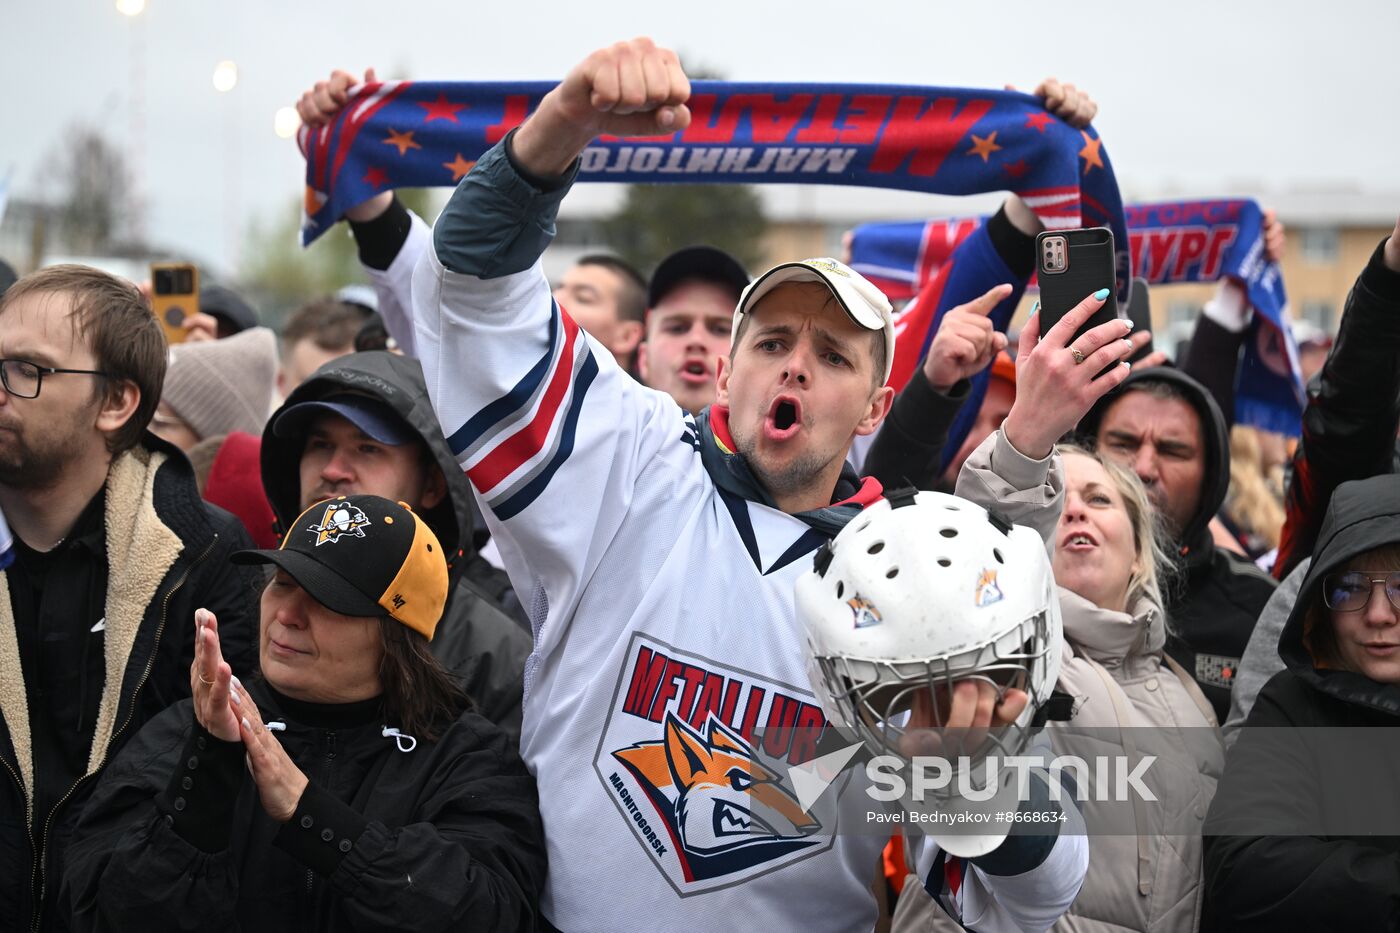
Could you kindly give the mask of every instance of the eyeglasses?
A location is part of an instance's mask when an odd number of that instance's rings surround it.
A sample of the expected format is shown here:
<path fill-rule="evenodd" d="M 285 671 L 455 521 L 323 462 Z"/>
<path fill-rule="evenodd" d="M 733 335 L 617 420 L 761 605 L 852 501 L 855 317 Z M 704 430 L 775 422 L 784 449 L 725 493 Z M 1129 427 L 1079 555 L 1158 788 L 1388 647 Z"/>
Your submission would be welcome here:
<path fill-rule="evenodd" d="M 1361 610 L 1369 604 L 1375 584 L 1384 583 L 1387 597 L 1392 607 L 1400 610 L 1400 571 L 1393 571 L 1381 576 L 1375 571 L 1349 571 L 1349 572 L 1329 574 L 1324 577 L 1322 594 L 1325 606 L 1332 610 L 1348 612 Z"/>
<path fill-rule="evenodd" d="M 0 359 L 0 382 L 7 393 L 18 398 L 30 399 L 37 398 L 40 392 L 44 376 L 56 374 L 87 374 L 110 378 L 110 374 L 102 371 L 45 367 L 26 360 L 14 359 Z"/>

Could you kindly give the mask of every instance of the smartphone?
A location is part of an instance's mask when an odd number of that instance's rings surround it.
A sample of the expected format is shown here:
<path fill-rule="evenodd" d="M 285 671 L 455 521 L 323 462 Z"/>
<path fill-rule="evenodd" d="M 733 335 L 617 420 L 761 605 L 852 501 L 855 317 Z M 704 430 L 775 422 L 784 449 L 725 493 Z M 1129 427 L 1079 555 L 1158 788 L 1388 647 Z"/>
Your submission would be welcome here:
<path fill-rule="evenodd" d="M 188 332 L 183 326 L 184 321 L 191 316 L 199 313 L 199 279 L 197 267 L 188 263 L 154 263 L 151 267 L 152 297 L 152 309 L 170 344 L 180 343 L 185 340 Z"/>
<path fill-rule="evenodd" d="M 1136 275 L 1132 281 L 1128 309 L 1128 314 L 1132 324 L 1132 334 L 1145 330 L 1151 335 L 1152 331 L 1149 286 L 1145 278 Z M 1153 352 L 1153 343 L 1151 339 L 1128 359 L 1129 363 L 1135 363 Z"/>
<path fill-rule="evenodd" d="M 1036 238 L 1037 274 L 1040 291 L 1040 333 L 1044 335 L 1081 301 L 1103 287 L 1110 289 L 1106 303 L 1077 330 L 1076 337 L 1090 329 L 1120 317 L 1115 291 L 1116 273 L 1114 240 L 1111 230 L 1104 227 L 1041 232 Z"/>

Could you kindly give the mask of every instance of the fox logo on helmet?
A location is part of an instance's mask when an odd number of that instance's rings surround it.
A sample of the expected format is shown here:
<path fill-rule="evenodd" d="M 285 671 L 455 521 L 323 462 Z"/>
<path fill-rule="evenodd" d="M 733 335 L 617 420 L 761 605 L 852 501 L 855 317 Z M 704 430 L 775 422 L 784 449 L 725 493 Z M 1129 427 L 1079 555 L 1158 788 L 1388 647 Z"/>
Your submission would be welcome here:
<path fill-rule="evenodd" d="M 332 500 L 325 505 L 321 520 L 318 524 L 310 526 L 308 530 L 315 534 L 315 547 L 328 542 L 335 543 L 343 536 L 365 537 L 364 528 L 372 523 L 361 509 L 342 500 Z"/>
<path fill-rule="evenodd" d="M 982 608 L 989 606 L 1002 600 L 1004 596 L 997 583 L 997 571 L 992 569 L 983 569 L 979 575 L 976 586 L 975 605 Z"/>
<path fill-rule="evenodd" d="M 879 612 L 871 602 L 857 594 L 845 602 L 851 609 L 854 616 L 854 628 L 860 629 L 882 624 L 882 618 Z"/>

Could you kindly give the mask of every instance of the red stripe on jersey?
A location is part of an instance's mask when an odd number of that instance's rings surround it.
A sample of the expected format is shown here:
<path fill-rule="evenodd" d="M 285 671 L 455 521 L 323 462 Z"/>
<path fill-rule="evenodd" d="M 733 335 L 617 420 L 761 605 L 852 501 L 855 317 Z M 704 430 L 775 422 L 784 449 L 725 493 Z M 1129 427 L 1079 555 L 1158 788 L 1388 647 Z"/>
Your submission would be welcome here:
<path fill-rule="evenodd" d="M 579 326 L 561 309 L 564 347 L 544 396 L 534 417 L 516 433 L 499 444 L 474 466 L 467 471 L 469 478 L 481 493 L 487 493 L 542 449 L 548 437 L 561 403 L 572 381 L 572 373 Z"/>
<path fill-rule="evenodd" d="M 962 858 L 948 856 L 945 861 L 944 866 L 945 878 L 950 895 L 956 897 L 962 884 L 964 873 L 964 863 Z"/>

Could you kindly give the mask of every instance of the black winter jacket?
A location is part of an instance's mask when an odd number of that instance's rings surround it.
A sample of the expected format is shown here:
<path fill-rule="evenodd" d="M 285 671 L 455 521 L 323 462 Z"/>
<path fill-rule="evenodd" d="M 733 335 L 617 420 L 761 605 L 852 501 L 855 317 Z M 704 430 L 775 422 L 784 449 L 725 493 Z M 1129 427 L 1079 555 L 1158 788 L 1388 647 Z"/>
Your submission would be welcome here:
<path fill-rule="evenodd" d="M 1302 439 L 1295 454 L 1286 503 L 1286 519 L 1273 574 L 1281 580 L 1312 551 L 1329 499 L 1339 484 L 1393 471 L 1397 428 L 1400 424 L 1400 366 L 1395 365 L 1400 349 L 1400 275 L 1383 264 L 1383 239 L 1349 293 L 1336 342 L 1324 366 L 1309 387 L 1309 401 L 1304 413 Z"/>
<path fill-rule="evenodd" d="M 252 568 L 234 567 L 227 558 L 234 551 L 253 546 L 237 519 L 200 499 L 190 464 L 176 448 L 148 433 L 139 447 L 118 457 L 108 472 L 104 520 L 108 574 L 104 642 L 107 668 L 88 771 L 65 793 L 44 826 L 30 826 L 31 787 L 34 780 L 27 701 L 6 577 L 0 573 L 0 919 L 6 930 L 68 929 L 67 917 L 58 904 L 59 877 L 75 822 L 103 767 L 152 717 L 189 694 L 195 609 L 204 606 L 216 614 L 225 657 L 235 672 L 246 676 L 256 670 L 257 596 L 258 576 Z"/>
<path fill-rule="evenodd" d="M 1321 579 L 1353 557 L 1379 545 L 1400 542 L 1400 477 L 1380 476 L 1338 487 L 1319 533 L 1318 546 L 1280 640 L 1280 653 L 1288 667 L 1264 685 L 1230 754 L 1208 819 L 1205 864 L 1208 930 L 1386 931 L 1400 927 L 1400 732 L 1372 732 L 1376 727 L 1400 728 L 1400 686 L 1375 682 L 1358 673 L 1319 665 L 1312 656 L 1305 624 L 1309 607 L 1321 601 Z"/>
<path fill-rule="evenodd" d="M 545 850 L 535 784 L 504 733 L 476 714 L 465 712 L 435 742 L 388 735 L 378 700 L 336 707 L 294 702 L 276 694 L 265 684 L 249 688 L 266 722 L 286 725 L 276 736 L 310 781 L 291 819 L 279 824 L 266 814 L 244 763 L 241 742 L 223 743 L 195 724 L 190 700 L 173 707 L 142 730 L 104 774 L 77 828 L 65 878 L 65 894 L 80 930 L 189 930 L 322 931 L 378 930 L 533 930 L 545 873 Z"/>
<path fill-rule="evenodd" d="M 1232 681 L 1258 616 L 1277 585 L 1274 580 L 1247 560 L 1215 547 L 1208 525 L 1225 500 L 1229 485 L 1229 436 L 1226 421 L 1209 392 L 1189 376 L 1166 365 L 1133 372 L 1122 384 L 1094 407 L 1077 429 L 1092 444 L 1107 409 L 1138 383 L 1155 380 L 1169 383 L 1183 394 L 1198 414 L 1203 428 L 1205 452 L 1203 485 L 1198 510 L 1175 542 L 1178 573 L 1165 590 L 1170 631 L 1166 651 L 1193 676 L 1213 706 L 1219 723 L 1228 717 Z"/>
<path fill-rule="evenodd" d="M 509 610 L 497 597 L 509 596 L 508 604 L 520 607 L 504 573 L 480 558 L 473 538 L 474 502 L 470 485 L 447 444 L 426 390 L 421 367 L 416 360 L 384 351 L 368 351 L 338 357 L 320 368 L 288 397 L 282 409 L 270 419 L 262 439 L 261 462 L 264 487 L 281 531 L 301 513 L 299 466 L 305 438 L 276 436 L 272 427 L 281 411 L 292 405 L 345 393 L 365 394 L 390 406 L 423 440 L 446 479 L 448 497 L 422 515 L 453 559 L 449 562 L 450 598 L 431 645 L 434 654 L 472 699 L 480 713 L 518 739 L 522 713 L 523 671 L 534 642 L 525 624 L 507 614 Z"/>

